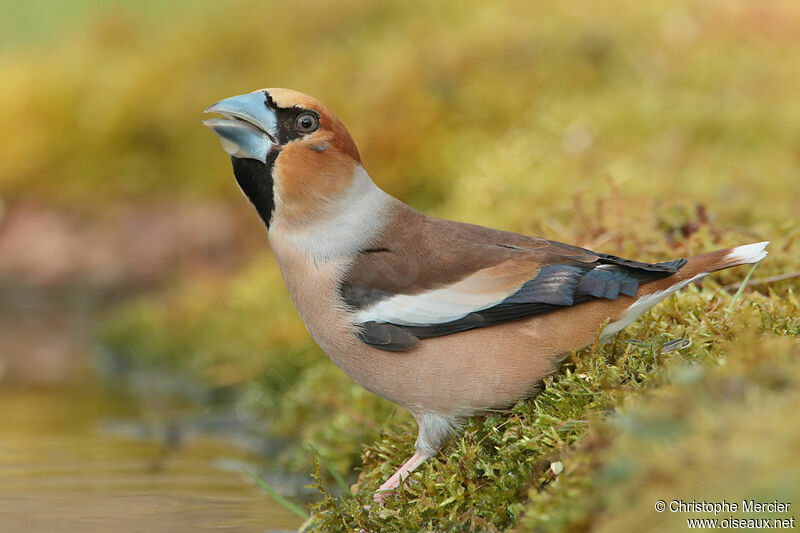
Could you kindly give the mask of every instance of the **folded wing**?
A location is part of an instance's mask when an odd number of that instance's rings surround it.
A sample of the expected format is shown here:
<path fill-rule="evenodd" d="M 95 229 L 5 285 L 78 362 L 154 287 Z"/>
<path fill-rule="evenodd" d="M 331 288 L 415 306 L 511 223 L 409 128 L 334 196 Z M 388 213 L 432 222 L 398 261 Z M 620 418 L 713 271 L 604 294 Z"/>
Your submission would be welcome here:
<path fill-rule="evenodd" d="M 364 250 L 341 285 L 342 300 L 352 309 L 360 341 L 375 347 L 391 351 L 405 351 L 417 346 L 420 340 L 521 319 L 599 298 L 614 300 L 621 295 L 636 296 L 640 283 L 673 275 L 686 261 L 682 259 L 661 263 L 641 263 L 564 244 L 450 221 L 427 219 L 426 223 L 438 225 L 420 239 L 383 238 L 377 247 Z"/>

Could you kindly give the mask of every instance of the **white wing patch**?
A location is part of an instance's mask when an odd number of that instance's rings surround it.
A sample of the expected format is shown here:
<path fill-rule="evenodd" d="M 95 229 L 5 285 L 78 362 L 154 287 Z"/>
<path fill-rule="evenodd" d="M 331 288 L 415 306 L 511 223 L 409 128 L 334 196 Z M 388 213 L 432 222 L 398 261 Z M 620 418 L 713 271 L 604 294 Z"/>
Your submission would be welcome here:
<path fill-rule="evenodd" d="M 460 319 L 471 313 L 495 306 L 517 291 L 520 286 L 508 289 L 485 292 L 475 291 L 473 281 L 468 278 L 445 288 L 428 291 L 417 295 L 397 295 L 375 303 L 355 313 L 355 322 L 362 323 L 371 321 L 410 326 L 421 326 L 445 323 Z"/>

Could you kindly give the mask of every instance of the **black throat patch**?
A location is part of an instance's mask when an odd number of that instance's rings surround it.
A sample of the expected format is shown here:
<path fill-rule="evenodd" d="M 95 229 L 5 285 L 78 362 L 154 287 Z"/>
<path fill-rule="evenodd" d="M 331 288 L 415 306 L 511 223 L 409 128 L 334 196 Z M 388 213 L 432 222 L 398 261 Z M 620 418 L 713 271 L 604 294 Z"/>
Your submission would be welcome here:
<path fill-rule="evenodd" d="M 252 204 L 268 229 L 275 206 L 274 202 L 273 183 L 272 175 L 274 164 L 280 150 L 274 149 L 268 154 L 266 164 L 254 159 L 243 159 L 231 157 L 235 179 L 243 192 Z"/>
<path fill-rule="evenodd" d="M 279 146 L 274 146 L 269 152 L 265 163 L 252 159 L 243 159 L 231 157 L 234 175 L 242 191 L 255 208 L 268 230 L 275 207 L 273 187 L 273 173 L 275 162 L 281 150 L 281 146 L 296 139 L 303 137 L 306 133 L 297 132 L 295 128 L 295 121 L 298 116 L 304 113 L 312 114 L 319 120 L 319 112 L 298 107 L 282 108 L 278 107 L 275 102 L 267 91 L 263 91 L 265 98 L 265 106 L 276 113 L 278 124 L 276 135 Z"/>

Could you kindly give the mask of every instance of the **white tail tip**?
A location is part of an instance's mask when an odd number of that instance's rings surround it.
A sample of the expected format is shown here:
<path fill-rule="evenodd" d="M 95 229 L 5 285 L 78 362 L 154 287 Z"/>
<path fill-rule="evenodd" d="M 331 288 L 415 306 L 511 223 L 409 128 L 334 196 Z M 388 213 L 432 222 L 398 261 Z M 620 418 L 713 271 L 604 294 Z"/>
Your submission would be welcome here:
<path fill-rule="evenodd" d="M 728 259 L 738 264 L 746 264 L 755 263 L 765 258 L 769 252 L 765 251 L 769 241 L 740 246 L 733 248 L 728 255 Z"/>

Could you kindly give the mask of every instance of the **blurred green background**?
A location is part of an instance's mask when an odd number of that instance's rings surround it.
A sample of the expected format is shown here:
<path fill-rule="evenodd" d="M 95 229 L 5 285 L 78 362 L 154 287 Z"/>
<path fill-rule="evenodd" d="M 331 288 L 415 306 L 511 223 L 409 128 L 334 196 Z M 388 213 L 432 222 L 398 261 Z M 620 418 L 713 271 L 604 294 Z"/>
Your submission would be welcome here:
<path fill-rule="evenodd" d="M 428 214 L 539 235 L 637 259 L 661 260 L 759 240 L 772 240 L 771 256 L 756 272 L 756 281 L 798 272 L 800 188 L 800 5 L 792 0 L 712 0 L 581 2 L 473 1 L 422 3 L 346 0 L 335 2 L 39 1 L 0 4 L 0 370 L 3 386 L 58 389 L 68 399 L 76 387 L 123 391 L 144 420 L 203 433 L 209 414 L 240 422 L 239 434 L 274 470 L 306 476 L 312 467 L 311 443 L 332 468 L 355 479 L 353 467 L 370 461 L 361 448 L 379 438 L 400 439 L 402 450 L 410 450 L 414 428 L 406 415 L 351 383 L 313 344 L 294 310 L 268 248 L 262 225 L 234 185 L 227 156 L 200 123 L 203 109 L 217 100 L 263 87 L 287 87 L 309 93 L 326 103 L 350 129 L 373 180 L 388 192 Z M 798 287 L 797 278 L 754 285 L 763 314 L 749 322 L 772 334 L 797 339 L 796 303 L 780 306 Z M 541 510 L 521 507 L 509 515 L 488 510 L 469 523 L 509 528 Z M 716 276 L 703 293 L 730 295 L 745 273 L 737 270 Z M 414 524 L 452 525 L 453 515 L 432 513 Z M 782 329 L 764 325 L 770 312 L 790 315 Z M 521 480 L 506 496 L 525 501 L 530 482 Z M 329 499 L 321 515 L 348 514 Z M 694 309 L 672 314 L 708 312 L 699 296 Z M 717 335 L 696 324 L 700 338 Z M 404 451 L 383 458 L 401 462 Z"/>

